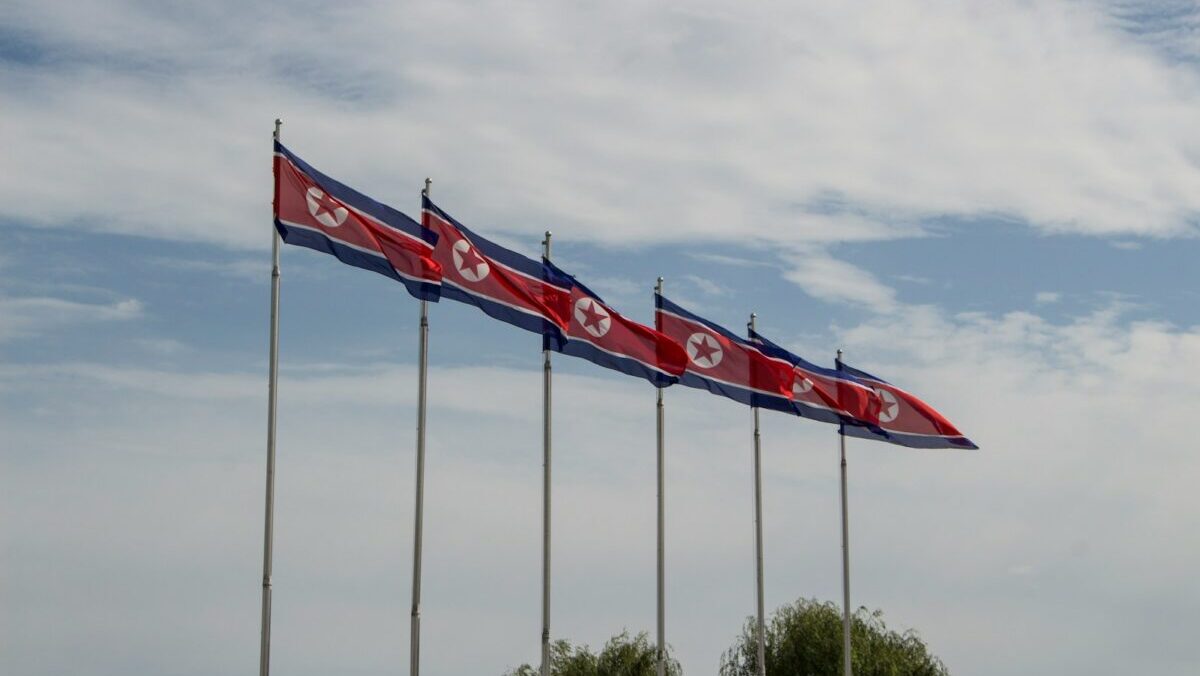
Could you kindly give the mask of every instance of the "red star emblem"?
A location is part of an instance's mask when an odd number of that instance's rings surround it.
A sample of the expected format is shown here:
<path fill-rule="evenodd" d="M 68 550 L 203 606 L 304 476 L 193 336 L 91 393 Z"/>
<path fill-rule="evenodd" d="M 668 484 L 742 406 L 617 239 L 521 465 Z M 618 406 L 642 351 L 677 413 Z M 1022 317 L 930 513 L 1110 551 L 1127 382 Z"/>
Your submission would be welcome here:
<path fill-rule="evenodd" d="M 714 361 L 713 356 L 721 351 L 719 346 L 714 343 L 710 343 L 712 339 L 704 335 L 699 335 L 691 344 L 695 352 L 695 360 L 703 359 L 710 363 Z"/>
<path fill-rule="evenodd" d="M 319 216 L 326 213 L 330 218 L 336 222 L 338 220 L 335 211 L 342 206 L 326 193 L 320 199 L 316 200 L 317 204 L 314 215 Z"/>
<path fill-rule="evenodd" d="M 461 251 L 462 264 L 460 270 L 473 272 L 475 276 L 479 276 L 478 268 L 483 265 L 487 265 L 487 263 L 478 253 L 474 246 L 469 246 L 466 251 Z"/>
<path fill-rule="evenodd" d="M 608 318 L 608 315 L 596 311 L 597 303 L 593 300 L 589 300 L 588 304 L 581 309 L 584 316 L 582 323 L 585 328 L 595 329 L 598 332 L 602 330 L 600 322 Z"/>

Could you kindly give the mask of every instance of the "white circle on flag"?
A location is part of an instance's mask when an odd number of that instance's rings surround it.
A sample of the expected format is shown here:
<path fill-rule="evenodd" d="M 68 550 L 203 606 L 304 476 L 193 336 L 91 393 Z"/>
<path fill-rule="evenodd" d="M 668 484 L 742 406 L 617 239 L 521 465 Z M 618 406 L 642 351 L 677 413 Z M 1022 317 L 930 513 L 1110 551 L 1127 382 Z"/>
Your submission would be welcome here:
<path fill-rule="evenodd" d="M 609 330 L 611 326 L 611 316 L 604 307 L 591 298 L 585 297 L 578 300 L 574 305 L 574 319 L 591 335 L 598 338 L 603 337 Z"/>
<path fill-rule="evenodd" d="M 478 282 L 487 277 L 490 272 L 490 265 L 484 260 L 467 240 L 461 239 L 454 243 L 452 250 L 452 256 L 455 267 L 464 279 L 470 282 Z"/>
<path fill-rule="evenodd" d="M 326 193 L 315 186 L 309 187 L 306 193 L 306 201 L 309 212 L 319 223 L 330 228 L 336 228 L 344 222 L 348 215 L 348 210 L 344 207 L 335 203 L 331 200 L 326 200 Z"/>
<path fill-rule="evenodd" d="M 697 332 L 692 334 L 686 342 L 686 350 L 692 362 L 702 368 L 712 368 L 718 365 L 723 358 L 723 351 L 717 341 L 708 333 Z"/>
<path fill-rule="evenodd" d="M 806 377 L 797 373 L 793 382 L 792 389 L 795 396 L 803 395 L 811 392 L 814 386 L 813 382 Z"/>
<path fill-rule="evenodd" d="M 890 422 L 894 420 L 898 417 L 900 410 L 900 403 L 894 394 L 890 391 L 880 388 L 873 388 L 880 398 L 882 402 L 879 418 L 880 422 Z"/>

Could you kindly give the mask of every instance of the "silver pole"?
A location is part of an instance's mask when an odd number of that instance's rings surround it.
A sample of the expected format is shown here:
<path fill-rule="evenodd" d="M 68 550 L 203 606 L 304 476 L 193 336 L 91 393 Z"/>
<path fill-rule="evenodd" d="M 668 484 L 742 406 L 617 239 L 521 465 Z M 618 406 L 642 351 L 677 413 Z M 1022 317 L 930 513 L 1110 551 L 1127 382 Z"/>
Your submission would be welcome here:
<path fill-rule="evenodd" d="M 760 412 L 758 407 L 753 407 L 753 439 L 754 461 L 756 571 L 757 625 L 756 623 L 757 645 L 757 672 L 759 676 L 765 676 L 765 638 L 764 593 L 762 507 L 761 458 Z M 756 313 L 751 313 L 748 327 L 753 331 L 756 326 Z"/>
<path fill-rule="evenodd" d="M 843 676 L 852 676 L 851 627 L 849 560 L 847 478 L 846 439 L 841 427 L 839 427 L 840 451 L 841 501 L 843 596 Z M 841 369 L 842 350 L 838 349 L 837 354 L 837 368 Z"/>
<path fill-rule="evenodd" d="M 418 402 L 416 453 L 414 531 L 412 597 L 410 637 L 410 676 L 418 676 L 420 661 L 420 617 L 423 516 L 425 446 L 429 322 L 427 301 L 421 300 L 420 305 Z M 431 187 L 431 180 L 426 178 L 423 194 L 428 197 Z"/>
<path fill-rule="evenodd" d="M 279 298 L 280 288 L 280 235 L 272 223 L 272 256 L 269 359 L 268 414 L 264 541 L 261 612 L 260 655 L 260 676 L 269 676 L 272 587 L 274 495 L 278 361 Z M 280 137 L 281 119 L 275 119 L 273 138 L 277 143 Z M 278 176 L 275 176 L 276 186 L 274 191 L 275 209 L 278 209 Z"/>
<path fill-rule="evenodd" d="M 550 586 L 551 564 L 551 389 L 552 371 L 551 350 L 543 349 L 544 373 L 544 419 L 543 442 L 544 451 L 543 480 L 543 567 L 541 655 L 540 676 L 550 676 Z M 548 261 L 551 255 L 551 232 L 546 230 L 543 244 L 543 256 Z"/>
<path fill-rule="evenodd" d="M 664 432 L 664 409 L 663 388 L 659 387 L 657 393 L 656 415 L 657 419 L 657 645 L 656 668 L 657 676 L 666 676 L 665 602 L 665 512 L 664 451 L 665 447 Z M 656 285 L 656 293 L 661 295 L 663 288 L 663 277 L 658 277 Z"/>

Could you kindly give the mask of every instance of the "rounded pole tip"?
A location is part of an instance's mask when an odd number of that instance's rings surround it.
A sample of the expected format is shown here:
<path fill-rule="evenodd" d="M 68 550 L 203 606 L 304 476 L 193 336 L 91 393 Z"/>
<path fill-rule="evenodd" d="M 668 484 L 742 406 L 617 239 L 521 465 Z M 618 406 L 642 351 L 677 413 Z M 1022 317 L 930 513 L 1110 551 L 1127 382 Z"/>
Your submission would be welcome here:
<path fill-rule="evenodd" d="M 657 282 L 661 284 L 664 280 L 664 277 L 660 276 L 658 277 L 657 278 Z"/>
<path fill-rule="evenodd" d="M 546 230 L 544 233 L 546 239 L 550 239 L 552 235 L 552 233 L 550 230 Z"/>

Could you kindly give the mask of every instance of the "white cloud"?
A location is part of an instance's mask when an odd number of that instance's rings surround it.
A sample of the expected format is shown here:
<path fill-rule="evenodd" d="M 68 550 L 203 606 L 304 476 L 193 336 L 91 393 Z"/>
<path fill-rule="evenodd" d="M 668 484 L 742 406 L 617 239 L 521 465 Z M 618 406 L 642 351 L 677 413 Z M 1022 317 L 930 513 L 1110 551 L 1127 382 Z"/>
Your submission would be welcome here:
<path fill-rule="evenodd" d="M 1129 240 L 1119 240 L 1110 242 L 1110 245 L 1114 248 L 1122 250 L 1138 250 L 1142 248 L 1142 244 L 1140 242 Z"/>
<path fill-rule="evenodd" d="M 106 304 L 92 304 L 51 297 L 0 297 L 0 341 L 9 340 L 20 337 L 30 337 L 71 324 L 104 321 L 118 321 L 134 319 L 142 316 L 143 306 L 137 299 L 128 299 Z"/>
<path fill-rule="evenodd" d="M 1184 235 L 1200 207 L 1197 75 L 1120 31 L 1092 4 L 904 2 L 845 7 L 821 4 L 536 6 L 506 3 L 313 5 L 296 11 L 232 2 L 187 7 L 89 2 L 14 5 L 10 23 L 48 51 L 35 65 L 0 64 L 1 216 L 39 223 L 262 248 L 269 242 L 267 131 L 275 114 L 288 118 L 284 139 L 319 167 L 409 211 L 426 173 L 435 176 L 435 197 L 469 223 L 533 250 L 542 233 L 619 245 L 652 241 L 736 241 L 780 257 L 694 254 L 705 262 L 777 266 L 815 298 L 871 309 L 872 318 L 837 332 L 852 361 L 927 398 L 984 448 L 978 453 L 922 453 L 855 441 L 850 445 L 854 602 L 886 609 L 890 623 L 917 628 L 956 673 L 1192 673 L 1199 518 L 1192 483 L 1200 468 L 1185 426 L 1200 395 L 1200 328 L 1130 321 L 1119 304 L 1058 324 L 1031 312 L 954 314 L 904 302 L 886 282 L 832 254 L 834 242 L 921 236 L 925 216 L 974 215 L 1030 219 L 1040 229 L 1127 237 Z M 131 667 L 201 674 L 233 672 L 256 660 L 266 371 L 172 371 L 110 363 L 0 364 L 0 454 L 6 479 L 6 582 L 4 673 L 55 673 Z M 392 672 L 406 651 L 414 387 L 412 364 L 287 364 L 281 386 L 275 664 L 288 673 Z M 483 366 L 432 369 L 424 660 L 427 674 L 491 673 L 537 656 L 541 374 Z M 622 627 L 653 628 L 653 391 L 621 378 L 556 376 L 554 635 L 597 644 Z M 668 635 L 690 673 L 708 672 L 753 606 L 748 411 L 701 392 L 668 389 Z M 768 607 L 802 596 L 839 597 L 836 438 L 830 427 L 764 414 Z M 142 316 L 138 300 L 93 304 L 38 296 L 0 299 L 0 339 Z M 259 263 L 194 263 L 193 270 L 257 278 Z M 996 659 L 995 635 L 1012 648 Z M 168 337 L 141 343 L 174 350 Z"/>
<path fill-rule="evenodd" d="M 1035 303 L 1040 304 L 1051 304 L 1059 302 L 1061 299 L 1061 292 L 1044 291 L 1040 291 L 1035 294 Z"/>
<path fill-rule="evenodd" d="M 1192 232 L 1200 207 L 1199 79 L 1119 28 L 1099 6 L 1065 2 L 992 4 L 986 14 L 962 3 L 911 0 L 844 7 L 820 3 L 766 3 L 732 9 L 724 5 L 513 6 L 509 3 L 313 6 L 302 12 L 233 3 L 171 10 L 137 4 L 73 3 L 69 13 L 48 3 L 24 3 L 13 11 L 13 26 L 48 54 L 42 63 L 0 69 L 0 84 L 7 92 L 2 135 L 6 181 L 0 192 L 4 216 L 28 221 L 257 247 L 269 242 L 266 136 L 275 115 L 286 117 L 285 140 L 319 166 L 382 199 L 412 210 L 424 175 L 435 176 L 439 201 L 482 229 L 534 238 L 550 225 L 560 237 L 608 242 L 707 240 L 826 242 L 912 236 L 923 216 L 1005 214 L 1053 232 L 1169 236 Z"/>
<path fill-rule="evenodd" d="M 800 286 L 811 296 L 832 303 L 847 302 L 863 306 L 873 311 L 885 313 L 893 311 L 897 306 L 895 289 L 882 283 L 869 271 L 833 257 L 827 252 L 816 248 L 784 256 L 792 267 L 783 274 L 785 278 Z"/>
<path fill-rule="evenodd" d="M 270 277 L 271 272 L 271 264 L 269 258 L 258 259 L 246 258 L 219 261 L 215 260 L 202 260 L 175 258 L 161 258 L 153 260 L 155 263 L 169 269 L 210 273 L 234 279 L 255 281 Z"/>
<path fill-rule="evenodd" d="M 730 295 L 730 291 L 726 288 L 715 282 L 710 279 L 691 274 L 685 274 L 683 279 L 706 295 L 711 296 L 726 296 Z"/>
<path fill-rule="evenodd" d="M 1188 537 L 1200 524 L 1190 482 L 1200 463 L 1180 425 L 1200 393 L 1200 330 L 1127 320 L 1118 306 L 1056 324 L 1031 313 L 949 315 L 933 308 L 909 307 L 840 332 L 855 365 L 878 373 L 930 401 L 983 447 L 979 452 L 920 452 L 855 440 L 849 448 L 855 603 L 884 608 L 893 624 L 915 626 L 954 670 L 986 675 L 1036 670 L 1047 663 L 1065 675 L 1153 666 L 1158 673 L 1187 673 L 1189 627 L 1200 548 Z M 66 645 L 95 647 L 97 665 L 168 659 L 207 674 L 254 662 L 262 486 L 263 373 L 174 372 L 93 363 L 0 368 L 1 453 L 14 490 L 4 494 L 26 516 L 13 524 L 9 565 L 14 589 L 44 590 L 51 575 L 60 594 L 20 593 L 9 602 L 26 622 L 6 630 L 23 649 L 5 654 L 16 672 Z M 278 541 L 276 564 L 276 659 L 296 673 L 317 673 L 338 662 L 372 673 L 404 661 L 406 621 L 412 473 L 413 367 L 379 362 L 368 366 L 293 365 L 281 381 Z M 536 656 L 540 520 L 540 372 L 485 367 L 432 369 L 426 549 L 425 664 L 430 674 L 493 672 Z M 555 634 L 597 644 L 622 627 L 653 627 L 654 506 L 653 391 L 627 378 L 560 376 L 555 379 Z M 689 671 L 709 671 L 753 604 L 748 411 L 701 391 L 668 389 L 668 633 Z M 836 436 L 829 426 L 763 415 L 768 607 L 802 596 L 838 597 Z M 185 575 L 191 581 L 168 596 L 145 592 L 147 583 Z M 988 641 L 1004 628 L 1014 649 L 997 661 Z M 1073 620 L 1071 641 L 1046 641 L 1047 631 Z M 106 623 L 90 609 L 102 601 L 123 619 Z M 464 633 L 479 637 L 467 652 L 454 649 Z M 1119 612 L 1129 623 L 1090 622 Z M 181 602 L 193 611 L 171 624 Z"/>

